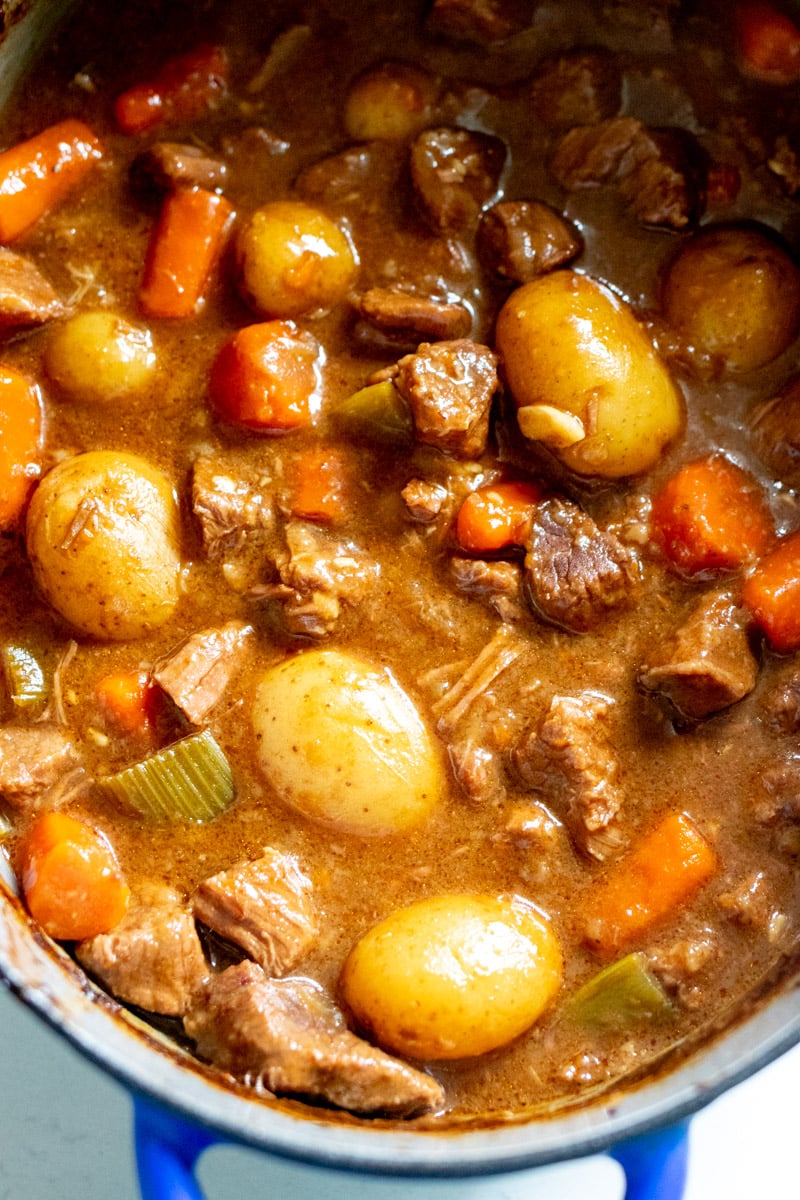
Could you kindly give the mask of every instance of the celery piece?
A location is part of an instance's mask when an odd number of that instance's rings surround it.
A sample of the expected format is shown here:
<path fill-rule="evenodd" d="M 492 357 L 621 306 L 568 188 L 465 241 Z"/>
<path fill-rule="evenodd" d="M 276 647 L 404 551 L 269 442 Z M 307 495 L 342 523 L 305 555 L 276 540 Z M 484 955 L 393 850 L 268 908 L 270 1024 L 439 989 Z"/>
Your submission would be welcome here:
<path fill-rule="evenodd" d="M 9 695 L 14 707 L 21 710 L 27 710 L 45 701 L 47 694 L 47 688 L 44 675 L 36 658 L 26 649 L 17 645 L 5 645 L 0 650 L 0 657 Z"/>
<path fill-rule="evenodd" d="M 336 406 L 335 417 L 350 430 L 381 441 L 396 442 L 409 442 L 413 435 L 413 424 L 407 404 L 391 381 L 387 380 L 362 388 Z"/>
<path fill-rule="evenodd" d="M 644 954 L 632 953 L 606 967 L 584 984 L 571 999 L 568 1006 L 571 1017 L 581 1024 L 604 1029 L 623 1028 L 636 1021 L 657 1019 L 668 1014 L 673 1006 L 664 989 L 649 969 Z"/>
<path fill-rule="evenodd" d="M 201 823 L 218 817 L 230 804 L 234 797 L 233 775 L 228 760 L 210 732 L 206 730 L 188 737 L 161 750 L 142 762 L 98 781 L 98 786 L 123 804 L 146 816 L 159 820 L 179 820 Z"/>

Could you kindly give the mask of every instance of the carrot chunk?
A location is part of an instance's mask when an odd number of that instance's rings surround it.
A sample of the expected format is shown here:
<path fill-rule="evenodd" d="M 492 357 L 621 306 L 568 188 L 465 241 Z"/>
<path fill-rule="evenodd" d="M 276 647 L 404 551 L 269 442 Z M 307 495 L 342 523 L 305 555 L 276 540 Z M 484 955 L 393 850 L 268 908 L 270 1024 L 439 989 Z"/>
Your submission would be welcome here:
<path fill-rule="evenodd" d="M 293 516 L 321 523 L 332 524 L 343 520 L 347 514 L 347 471 L 344 456 L 334 450 L 321 446 L 306 452 L 293 466 L 289 504 Z"/>
<path fill-rule="evenodd" d="M 39 470 L 39 456 L 42 440 L 42 407 L 38 389 L 14 369 L 0 364 L 0 531 L 11 527 L 20 515 Z"/>
<path fill-rule="evenodd" d="M 156 700 L 159 690 L 146 671 L 132 671 L 112 674 L 101 679 L 95 687 L 95 693 L 102 707 L 121 732 L 132 734 L 147 734 L 153 729 L 156 715 Z"/>
<path fill-rule="evenodd" d="M 510 481 L 484 487 L 469 494 L 461 506 L 456 519 L 456 535 L 461 548 L 470 553 L 488 553 L 524 543 L 529 530 L 534 507 L 542 499 L 543 489 L 536 484 Z"/>
<path fill-rule="evenodd" d="M 743 600 L 751 611 L 755 622 L 764 633 L 772 646 L 779 653 L 787 653 L 800 647 L 800 530 L 782 539 L 757 565 L 745 583 L 742 594 Z"/>
<path fill-rule="evenodd" d="M 60 812 L 49 812 L 35 821 L 20 845 L 20 874 L 26 902 L 31 915 L 49 936 L 61 940 L 79 940 L 105 932 L 114 927 L 124 917 L 130 894 L 113 851 L 105 836 L 80 820 Z"/>
<path fill-rule="evenodd" d="M 779 84 L 788 84 L 800 79 L 800 27 L 776 6 L 766 0 L 744 0 L 736 5 L 735 14 L 736 45 L 740 66 L 744 73 L 763 81 Z"/>
<path fill-rule="evenodd" d="M 76 119 L 67 119 L 44 130 L 39 134 L 0 153 L 0 242 L 6 244 L 19 238 L 42 216 L 73 189 L 102 156 L 102 149 L 99 141 L 88 126 Z"/>
<path fill-rule="evenodd" d="M 634 940 L 657 922 L 667 917 L 693 897 L 709 880 L 717 869 L 717 858 L 713 850 L 685 813 L 673 813 L 666 817 L 627 855 L 612 866 L 604 879 L 591 889 L 587 897 L 586 939 L 602 954 L 611 955 Z"/>
<path fill-rule="evenodd" d="M 212 108 L 224 95 L 229 67 L 223 47 L 212 45 L 202 45 L 189 52 L 170 59 L 152 79 L 136 85 L 120 95 L 115 102 L 114 112 L 117 123 L 124 133 L 133 135 L 152 130 L 160 125 L 193 121 Z"/>
<path fill-rule="evenodd" d="M 653 536 L 660 544 L 666 557 L 686 574 L 737 568 L 765 553 L 774 539 L 774 527 L 762 489 L 753 477 L 723 457 L 716 456 L 688 464 L 679 470 L 654 498 L 652 509 Z"/>
<path fill-rule="evenodd" d="M 247 326 L 239 330 L 221 349 L 212 365 L 209 386 L 211 400 L 221 417 L 234 424 L 266 432 L 286 431 L 310 423 L 317 399 L 319 346 L 310 334 L 300 332 L 293 322 L 276 320 Z"/>
<path fill-rule="evenodd" d="M 233 209 L 227 200 L 220 195 L 198 188 L 177 191 L 169 195 L 165 201 L 150 240 L 144 274 L 139 294 L 140 307 L 147 317 L 184 318 L 193 315 L 202 304 L 207 283 L 222 250 L 226 234 L 233 216 Z"/>

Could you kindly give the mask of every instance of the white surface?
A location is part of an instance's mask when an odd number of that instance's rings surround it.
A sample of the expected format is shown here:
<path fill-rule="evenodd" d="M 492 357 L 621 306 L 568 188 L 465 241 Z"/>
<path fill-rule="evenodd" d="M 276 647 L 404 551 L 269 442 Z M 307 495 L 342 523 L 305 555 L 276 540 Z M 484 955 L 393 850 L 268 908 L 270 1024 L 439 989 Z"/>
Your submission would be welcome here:
<path fill-rule="evenodd" d="M 0 987 L 0 1200 L 139 1200 L 133 1162 L 130 1101 L 123 1089 L 103 1075 Z M 797 1117 L 800 1094 L 800 1046 L 759 1075 L 725 1095 L 695 1117 L 691 1127 L 690 1174 L 685 1200 L 795 1200 L 800 1194 L 797 1167 Z M 499 1178 L 418 1184 L 313 1171 L 238 1148 L 216 1147 L 205 1153 L 199 1172 L 209 1200 L 252 1200 L 274 1196 L 287 1200 L 404 1200 L 413 1193 L 414 1200 L 583 1200 L 619 1200 L 622 1191 L 621 1174 L 610 1160 L 600 1158 Z"/>

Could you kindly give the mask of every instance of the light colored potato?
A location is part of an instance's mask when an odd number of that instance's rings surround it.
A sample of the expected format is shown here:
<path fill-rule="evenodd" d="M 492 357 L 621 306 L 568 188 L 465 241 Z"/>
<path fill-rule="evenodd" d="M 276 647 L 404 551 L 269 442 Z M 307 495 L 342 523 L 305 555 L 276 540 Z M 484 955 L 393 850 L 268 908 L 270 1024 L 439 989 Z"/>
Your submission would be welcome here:
<path fill-rule="evenodd" d="M 380 836 L 408 829 L 428 817 L 442 795 L 443 779 L 442 761 L 413 703 L 387 670 L 374 667 L 339 651 L 320 650 L 302 653 L 266 671 L 256 690 L 253 718 L 261 769 L 283 799 L 304 815 L 344 831 L 365 836 Z"/>
<path fill-rule="evenodd" d="M 354 81 L 347 96 L 344 115 L 344 122 L 348 135 L 356 141 L 368 141 L 377 139 L 400 140 L 413 137 L 431 122 L 440 87 L 434 78 L 422 69 L 399 62 L 386 62 L 368 70 Z"/>
<path fill-rule="evenodd" d="M 257 210 L 242 228 L 236 240 L 236 260 L 238 284 L 243 298 L 258 314 L 269 317 L 293 317 L 328 309 L 344 298 L 355 279 L 357 260 L 348 238 L 335 222 L 313 207 L 299 201 L 274 201 Z"/>
<path fill-rule="evenodd" d="M 452 1059 L 483 1054 L 509 1043 L 536 1022 L 560 986 L 563 960 L 560 945 L 546 918 L 522 898 L 480 895 L 447 895 L 421 901 L 394 913 L 371 930 L 357 943 L 345 963 L 340 981 L 343 998 L 357 1020 L 385 1048 L 421 1060 Z"/>
<path fill-rule="evenodd" d="M 721 363 L 728 371 L 743 372 L 763 366 L 788 348 L 800 329 L 800 270 L 776 239 L 751 228 L 708 229 L 687 242 L 671 265 L 664 282 L 662 300 L 665 317 L 693 349 Z"/>
<path fill-rule="evenodd" d="M 54 327 L 45 354 L 45 367 L 49 376 L 72 398 L 98 404 L 106 404 L 131 395 L 144 388 L 151 380 L 156 363 L 151 334 L 146 328 L 135 326 L 108 310 L 84 311 Z"/>
<path fill-rule="evenodd" d="M 67 459 L 49 471 L 33 495 L 27 519 L 27 547 L 37 584 L 54 609 L 79 632 L 102 639 L 121 640 L 142 637 L 168 619 L 178 602 L 181 564 L 178 547 L 179 519 L 176 497 L 167 479 L 144 459 L 132 454 L 93 450 Z"/>
<path fill-rule="evenodd" d="M 510 391 L 521 414 L 521 428 L 545 434 L 544 441 L 568 468 L 582 475 L 614 478 L 642 473 L 653 466 L 666 446 L 681 430 L 683 413 L 681 397 L 667 369 L 628 306 L 600 282 L 572 271 L 560 270 L 517 288 L 505 303 L 497 321 L 496 346 L 501 355 Z M 536 420 L 538 406 L 561 410 L 581 422 L 567 439 L 552 420 Z M 548 443 L 547 429 L 555 430 Z"/>

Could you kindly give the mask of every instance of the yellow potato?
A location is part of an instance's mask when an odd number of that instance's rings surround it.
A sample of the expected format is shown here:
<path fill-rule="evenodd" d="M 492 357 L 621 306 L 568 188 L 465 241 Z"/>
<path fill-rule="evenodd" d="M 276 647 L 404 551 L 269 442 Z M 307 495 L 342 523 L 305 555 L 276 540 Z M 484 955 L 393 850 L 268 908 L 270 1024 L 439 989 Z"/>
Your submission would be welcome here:
<path fill-rule="evenodd" d="M 666 445 L 680 432 L 683 418 L 682 399 L 667 369 L 628 306 L 600 282 L 572 271 L 559 270 L 515 289 L 498 316 L 495 344 L 503 360 L 506 378 L 515 403 L 521 411 L 520 428 L 536 432 L 568 468 L 582 475 L 616 478 L 641 473 L 654 466 Z M 553 409 L 561 410 L 581 423 L 570 420 L 570 438 L 553 419 Z"/>
<path fill-rule="evenodd" d="M 323 650 L 304 652 L 266 671 L 256 690 L 253 718 L 261 769 L 286 802 L 304 815 L 344 831 L 365 836 L 380 836 L 408 829 L 428 817 L 441 796 L 444 776 L 441 759 L 413 703 L 386 669 L 375 668 L 343 652 Z"/>
<path fill-rule="evenodd" d="M 344 965 L 340 983 L 343 999 L 358 1021 L 385 1049 L 423 1060 L 452 1059 L 480 1055 L 507 1044 L 530 1027 L 544 1011 L 561 984 L 562 960 L 560 945 L 546 918 L 522 898 L 481 895 L 446 895 L 418 902 L 398 911 L 370 930 L 354 947 Z"/>
<path fill-rule="evenodd" d="M 357 142 L 377 139 L 400 140 L 412 137 L 422 130 L 432 119 L 440 88 L 435 79 L 422 69 L 399 62 L 385 62 L 375 67 L 371 68 L 355 80 L 350 89 L 345 106 L 344 121 L 348 135 Z"/>
<path fill-rule="evenodd" d="M 133 325 L 111 312 L 100 310 L 79 313 L 54 328 L 45 352 L 45 366 L 48 374 L 72 398 L 100 404 L 107 403 L 129 396 L 145 387 L 151 379 L 157 361 L 149 330 Z"/>
<path fill-rule="evenodd" d="M 179 599 L 181 561 L 178 548 L 179 520 L 177 501 L 170 484 L 162 474 L 136 455 L 109 451 L 92 451 L 69 458 L 50 470 L 34 493 L 27 519 L 27 547 L 36 582 L 50 603 L 78 632 L 102 639 L 119 640 L 141 637 L 168 620 Z"/>

